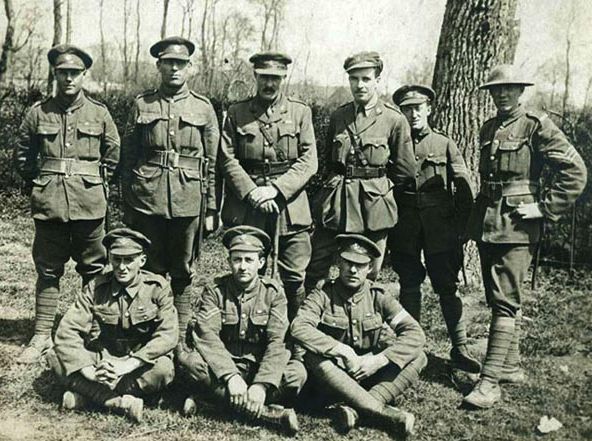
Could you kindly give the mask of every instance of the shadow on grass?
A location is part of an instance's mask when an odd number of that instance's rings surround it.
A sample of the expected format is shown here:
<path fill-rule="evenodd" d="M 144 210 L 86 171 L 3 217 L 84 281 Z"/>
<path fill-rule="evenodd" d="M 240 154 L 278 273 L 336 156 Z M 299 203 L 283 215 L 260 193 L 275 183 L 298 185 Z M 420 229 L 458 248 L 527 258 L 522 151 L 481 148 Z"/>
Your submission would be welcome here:
<path fill-rule="evenodd" d="M 452 382 L 450 377 L 451 371 L 449 360 L 443 358 L 433 353 L 427 353 L 428 363 L 424 370 L 422 371 L 421 376 L 425 381 L 432 383 L 437 383 L 456 390 L 455 384 Z"/>
<path fill-rule="evenodd" d="M 65 389 L 54 373 L 48 368 L 33 380 L 32 388 L 37 395 L 40 401 L 46 403 L 50 403 L 58 405 L 61 401 L 61 397 Z"/>
<path fill-rule="evenodd" d="M 27 343 L 33 333 L 33 329 L 34 321 L 31 319 L 0 319 L 0 342 L 19 345 Z"/>

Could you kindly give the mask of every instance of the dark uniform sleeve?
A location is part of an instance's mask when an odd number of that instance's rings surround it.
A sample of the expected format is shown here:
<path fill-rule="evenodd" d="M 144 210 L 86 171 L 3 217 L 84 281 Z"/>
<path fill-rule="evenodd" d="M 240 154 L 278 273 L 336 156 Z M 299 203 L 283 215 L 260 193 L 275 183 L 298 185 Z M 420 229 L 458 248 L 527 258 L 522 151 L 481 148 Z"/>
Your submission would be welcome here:
<path fill-rule="evenodd" d="M 155 297 L 153 294 L 153 300 L 155 299 L 159 310 L 158 314 L 160 322 L 148 342 L 139 350 L 130 355 L 143 361 L 148 364 L 153 364 L 156 359 L 169 353 L 175 348 L 178 342 L 179 327 L 177 313 L 173 303 L 174 298 L 169 285 L 166 282 L 165 286 L 151 286 L 150 288 L 159 290 Z M 144 289 L 149 288 L 144 285 Z"/>
<path fill-rule="evenodd" d="M 389 176 L 395 185 L 405 184 L 411 179 L 415 179 L 416 165 L 414 150 L 411 138 L 411 134 L 409 125 L 406 120 L 402 115 L 397 114 L 396 120 L 389 138 L 390 156 Z"/>
<path fill-rule="evenodd" d="M 285 343 L 285 339 L 289 324 L 287 316 L 287 300 L 282 290 L 275 291 L 270 308 L 270 313 L 268 323 L 266 328 L 267 346 L 260 363 L 259 368 L 254 378 L 253 383 L 261 383 L 273 386 L 278 387 L 290 357 L 290 353 L 286 348 Z"/>
<path fill-rule="evenodd" d="M 101 148 L 101 159 L 102 165 L 107 169 L 107 179 L 110 180 L 119 162 L 120 156 L 120 138 L 115 124 L 109 112 L 105 108 L 104 117 L 104 124 Z"/>
<path fill-rule="evenodd" d="M 558 220 L 565 211 L 573 204 L 584 189 L 587 179 L 587 171 L 583 159 L 577 151 L 568 141 L 559 128 L 545 115 L 541 119 L 532 139 L 534 147 L 543 155 L 545 161 L 555 172 L 551 186 L 544 195 L 540 203 L 541 210 L 547 219 L 554 222 Z"/>
<path fill-rule="evenodd" d="M 235 154 L 235 148 L 237 145 L 235 122 L 233 120 L 232 113 L 230 110 L 224 123 L 220 148 L 220 168 L 224 176 L 226 185 L 235 193 L 239 200 L 243 200 L 249 193 L 257 187 L 255 183 L 246 172 L 240 164 Z"/>
<path fill-rule="evenodd" d="M 84 345 L 84 337 L 90 332 L 93 319 L 93 307 L 94 301 L 93 292 L 94 282 L 90 282 L 78 295 L 73 305 L 69 308 L 59 324 L 54 340 L 55 345 L 54 349 L 65 370 L 65 375 L 69 375 L 85 367 L 94 365 L 95 359 L 92 352 L 88 351 Z"/>
<path fill-rule="evenodd" d="M 273 184 L 283 196 L 284 200 L 289 200 L 303 188 L 311 177 L 315 174 L 318 168 L 318 162 L 316 144 L 312 120 L 311 110 L 308 106 L 304 106 L 302 119 L 300 123 L 299 156 L 297 160 L 291 166 L 289 170 L 278 178 Z"/>
<path fill-rule="evenodd" d="M 120 173 L 124 189 L 130 185 L 132 170 L 135 166 L 138 159 L 140 143 L 140 131 L 137 124 L 136 124 L 138 116 L 138 107 L 135 101 L 125 128 L 122 145 L 121 146 L 121 161 L 120 165 L 121 171 Z"/>
<path fill-rule="evenodd" d="M 220 306 L 216 292 L 213 288 L 207 287 L 202 296 L 202 300 L 195 318 L 195 325 L 192 335 L 193 344 L 202 356 L 218 380 L 225 381 L 233 375 L 240 373 L 229 352 L 226 348 L 220 337 L 220 333 L 222 328 L 222 320 Z"/>
<path fill-rule="evenodd" d="M 36 122 L 37 118 L 35 106 L 26 115 L 19 129 L 18 142 L 15 152 L 16 167 L 20 176 L 28 182 L 35 178 L 38 174 L 37 161 L 37 157 L 39 153 L 39 145 L 36 138 Z"/>
<path fill-rule="evenodd" d="M 207 204 L 206 206 L 208 210 L 217 210 L 216 185 L 216 164 L 220 140 L 220 134 L 217 117 L 213 108 L 210 103 L 207 115 L 207 122 L 204 128 L 203 137 L 204 151 L 204 155 L 208 160 L 208 183 Z"/>
<path fill-rule="evenodd" d="M 464 231 L 472 208 L 474 198 L 474 194 L 469 174 L 464 159 L 455 142 L 448 138 L 447 151 L 449 175 L 454 184 L 455 190 L 454 196 L 455 212 L 456 218 L 462 223 L 459 227 L 459 233 Z"/>
<path fill-rule="evenodd" d="M 322 355 L 329 356 L 333 353 L 333 350 L 340 342 L 316 328 L 321 319 L 325 306 L 326 294 L 320 289 L 315 289 L 304 301 L 292 323 L 290 329 L 291 335 L 306 349 L 314 353 Z"/>
<path fill-rule="evenodd" d="M 411 317 L 393 296 L 383 295 L 381 298 L 383 319 L 393 330 L 396 336 L 388 347 L 382 353 L 393 363 L 397 365 L 401 369 L 418 356 L 423 349 L 426 340 L 425 335 L 421 327 L 417 321 Z"/>

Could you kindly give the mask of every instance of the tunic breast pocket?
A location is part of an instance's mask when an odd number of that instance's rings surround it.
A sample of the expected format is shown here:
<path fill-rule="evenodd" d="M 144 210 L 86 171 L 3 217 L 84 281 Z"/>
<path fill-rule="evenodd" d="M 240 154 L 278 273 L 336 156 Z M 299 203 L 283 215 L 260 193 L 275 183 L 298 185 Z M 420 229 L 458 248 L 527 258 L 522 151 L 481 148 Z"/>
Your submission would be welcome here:
<path fill-rule="evenodd" d="M 339 341 L 344 341 L 347 336 L 347 331 L 349 327 L 349 319 L 344 316 L 340 316 L 327 313 L 321 317 L 321 321 L 319 325 L 319 329 L 326 334 L 334 338 Z"/>
<path fill-rule="evenodd" d="M 81 159 L 86 159 L 95 160 L 100 158 L 101 137 L 103 133 L 103 127 L 101 123 L 87 121 L 83 122 L 79 121 L 77 129 L 78 135 L 79 155 Z"/>
<path fill-rule="evenodd" d="M 131 307 L 130 316 L 130 322 L 136 331 L 142 334 L 148 334 L 153 332 L 161 321 L 162 321 L 159 315 L 159 310 L 157 305 L 151 303 L 149 304 L 135 305 Z"/>
<path fill-rule="evenodd" d="M 277 161 L 284 161 L 290 159 L 297 159 L 300 153 L 299 148 L 299 129 L 293 124 L 280 124 L 278 127 L 278 139 L 276 149 Z"/>
<path fill-rule="evenodd" d="M 100 325 L 117 326 L 120 320 L 120 314 L 119 310 L 115 308 L 108 305 L 98 305 L 94 307 L 94 316 L 97 318 Z"/>
<path fill-rule="evenodd" d="M 267 326 L 269 319 L 269 314 L 265 311 L 260 313 L 256 312 L 251 314 L 250 319 L 250 323 L 248 335 L 247 337 L 249 342 L 253 343 L 257 343 L 262 342 L 266 340 L 266 336 Z"/>
<path fill-rule="evenodd" d="M 203 155 L 202 135 L 205 124 L 205 118 L 200 117 L 200 115 L 188 114 L 186 115 L 181 115 L 179 123 L 179 145 L 182 149 L 181 153 L 185 155 L 187 150 L 197 150 Z"/>
<path fill-rule="evenodd" d="M 369 165 L 374 166 L 379 166 L 384 165 L 388 162 L 390 154 L 388 146 L 388 142 L 386 138 L 367 138 L 363 140 L 363 152 L 367 160 Z"/>
<path fill-rule="evenodd" d="M 380 335 L 382 328 L 383 322 L 382 317 L 378 314 L 374 314 L 369 317 L 363 319 L 362 321 L 363 343 L 369 347 L 373 347 L 377 345 Z"/>
<path fill-rule="evenodd" d="M 36 134 L 39 140 L 41 156 L 61 157 L 60 146 L 60 139 L 61 125 L 53 123 L 40 122 L 37 128 Z"/>
<path fill-rule="evenodd" d="M 260 159 L 263 157 L 262 153 L 263 145 L 257 146 L 256 140 L 259 129 L 254 125 L 237 126 L 237 144 L 235 154 L 236 157 L 240 159 Z"/>
<path fill-rule="evenodd" d="M 224 342 L 234 341 L 238 341 L 238 335 L 237 328 L 239 324 L 239 319 L 238 314 L 234 311 L 222 311 L 221 321 L 222 321 L 221 337 Z"/>
<path fill-rule="evenodd" d="M 527 176 L 530 165 L 530 149 L 526 138 L 522 139 L 509 140 L 500 142 L 499 149 L 499 171 L 507 173 L 511 176 Z"/>
<path fill-rule="evenodd" d="M 421 167 L 422 168 L 422 172 L 426 181 L 431 181 L 443 185 L 441 186 L 445 186 L 446 180 L 446 170 L 447 160 L 446 155 L 441 155 L 429 154 L 427 158 L 424 161 Z"/>
<path fill-rule="evenodd" d="M 142 147 L 150 147 L 162 150 L 166 149 L 168 147 L 167 136 L 162 133 L 166 133 L 166 127 L 162 127 L 164 126 L 165 117 L 157 113 L 141 112 L 138 116 L 136 121 L 138 125 Z"/>
<path fill-rule="evenodd" d="M 347 157 L 349 153 L 350 147 L 351 144 L 347 135 L 343 134 L 337 134 L 333 140 L 331 149 L 330 156 L 332 162 L 338 162 L 343 164 L 347 164 Z"/>

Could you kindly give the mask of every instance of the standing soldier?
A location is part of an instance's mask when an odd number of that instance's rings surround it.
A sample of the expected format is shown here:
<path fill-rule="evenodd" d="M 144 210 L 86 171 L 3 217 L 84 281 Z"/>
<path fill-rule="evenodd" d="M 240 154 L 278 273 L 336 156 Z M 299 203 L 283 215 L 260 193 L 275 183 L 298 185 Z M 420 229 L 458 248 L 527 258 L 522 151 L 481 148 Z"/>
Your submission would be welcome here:
<path fill-rule="evenodd" d="M 101 242 L 104 235 L 108 182 L 119 160 L 119 135 L 107 108 L 102 104 L 86 96 L 82 88 L 85 75 L 92 64 L 92 58 L 84 51 L 72 45 L 58 45 L 48 51 L 48 61 L 53 68 L 57 87 L 57 94 L 35 104 L 26 116 L 20 129 L 20 137 L 16 154 L 19 173 L 31 188 L 31 211 L 36 226 L 32 252 L 37 272 L 34 336 L 17 361 L 21 363 L 34 363 L 51 345 L 51 332 L 59 296 L 59 282 L 64 272 L 64 265 L 71 258 L 76 261 L 76 270 L 82 277 L 83 285 L 102 271 L 106 262 L 106 252 Z"/>
<path fill-rule="evenodd" d="M 479 169 L 482 184 L 469 223 L 470 237 L 478 242 L 486 297 L 492 312 L 487 351 L 480 378 L 470 394 L 464 398 L 464 403 L 476 408 L 491 408 L 501 397 L 500 382 L 522 382 L 526 376 L 519 366 L 519 335 L 522 287 L 536 244 L 540 240 L 541 220 L 556 221 L 575 201 L 584 189 L 587 177 L 584 163 L 580 155 L 547 115 L 525 111 L 518 102 L 525 88 L 534 84 L 521 78 L 512 65 L 499 65 L 491 70 L 487 82 L 479 87 L 489 91 L 497 109 L 497 115 L 483 124 L 479 135 L 481 148 Z M 555 172 L 551 184 L 542 195 L 539 183 L 544 164 Z"/>
<path fill-rule="evenodd" d="M 221 148 L 221 166 L 225 179 L 227 191 L 222 213 L 222 220 L 226 226 L 249 225 L 261 228 L 274 238 L 280 274 L 288 300 L 288 316 L 292 319 L 305 295 L 303 283 L 311 252 L 310 231 L 312 220 L 305 185 L 318 169 L 317 156 L 310 108 L 300 101 L 285 96 L 280 89 L 292 58 L 279 53 L 258 53 L 249 58 L 254 66 L 257 93 L 254 97 L 230 106 L 224 126 Z"/>
<path fill-rule="evenodd" d="M 152 244 L 148 258 L 147 269 L 161 275 L 169 273 L 176 306 L 178 312 L 181 342 L 184 338 L 186 325 L 190 315 L 192 268 L 199 245 L 200 229 L 213 230 L 216 216 L 215 181 L 215 168 L 219 137 L 218 123 L 214 110 L 208 99 L 188 89 L 186 82 L 190 72 L 190 57 L 194 50 L 194 44 L 182 37 L 170 37 L 156 43 L 150 49 L 150 54 L 158 60 L 156 64 L 161 76 L 160 89 L 147 91 L 136 98 L 127 127 L 122 148 L 122 176 L 124 189 L 126 221 L 149 238 Z"/>
<path fill-rule="evenodd" d="M 398 105 L 410 124 L 417 166 L 414 180 L 396 190 L 395 195 L 399 212 L 399 220 L 389 238 L 393 268 L 399 274 L 401 304 L 416 320 L 420 322 L 421 304 L 421 284 L 425 278 L 427 269 L 434 291 L 438 294 L 442 311 L 452 345 L 450 355 L 453 366 L 474 373 L 480 373 L 480 363 L 469 354 L 466 346 L 467 340 L 462 301 L 457 293 L 458 274 L 462 264 L 462 244 L 459 239 L 465 229 L 473 201 L 473 195 L 465 163 L 457 147 L 451 139 L 430 127 L 428 120 L 435 94 L 431 88 L 420 85 L 406 85 L 394 91 L 393 102 Z M 425 268 L 421 259 L 422 250 L 425 257 Z"/>
<path fill-rule="evenodd" d="M 404 182 L 415 173 L 415 162 L 408 123 L 396 108 L 380 99 L 377 91 L 383 64 L 377 52 L 363 52 L 347 58 L 343 66 L 349 77 L 350 87 L 354 100 L 338 108 L 330 118 L 324 162 L 328 171 L 328 176 L 313 200 L 313 212 L 316 228 L 313 238 L 313 249 L 311 261 L 307 270 L 306 282 L 307 290 L 311 290 L 319 281 L 328 277 L 331 264 L 337 248 L 335 238 L 338 233 L 356 233 L 363 234 L 373 240 L 381 250 L 380 257 L 373 262 L 369 279 L 376 279 L 382 263 L 388 231 L 397 222 L 397 208 L 393 193 L 393 186 Z"/>
<path fill-rule="evenodd" d="M 290 351 L 286 348 L 285 339 L 288 328 L 287 301 L 281 285 L 275 279 L 259 276 L 258 271 L 265 267 L 265 260 L 270 248 L 270 238 L 263 230 L 249 226 L 238 226 L 227 230 L 223 237 L 223 244 L 228 250 L 228 264 L 232 273 L 215 279 L 214 285 L 207 288 L 195 313 L 192 332 L 188 337 L 192 351 L 179 354 L 179 362 L 191 381 L 203 387 L 217 398 L 220 403 L 228 405 L 236 411 L 280 425 L 292 434 L 298 430 L 298 422 L 294 410 L 265 404 L 282 402 L 293 404 L 306 379 L 306 370 L 300 360 L 290 359 Z M 189 414 L 195 410 L 195 400 L 190 396 L 185 402 L 184 413 Z"/>

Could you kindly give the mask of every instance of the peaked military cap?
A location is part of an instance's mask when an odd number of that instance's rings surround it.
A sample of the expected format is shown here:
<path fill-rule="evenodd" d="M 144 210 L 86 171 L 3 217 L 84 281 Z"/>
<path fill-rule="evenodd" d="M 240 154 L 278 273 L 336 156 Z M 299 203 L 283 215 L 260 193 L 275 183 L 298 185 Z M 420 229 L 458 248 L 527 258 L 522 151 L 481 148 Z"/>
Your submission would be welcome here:
<path fill-rule="evenodd" d="M 383 69 L 383 63 L 378 52 L 370 51 L 364 51 L 352 55 L 346 59 L 343 66 L 346 72 L 349 72 L 355 69 L 366 68 L 377 68 L 380 74 Z"/>
<path fill-rule="evenodd" d="M 336 236 L 336 239 L 340 256 L 344 259 L 355 263 L 362 264 L 368 263 L 373 259 L 381 256 L 381 250 L 373 241 L 362 235 L 358 234 L 341 234 Z"/>
<path fill-rule="evenodd" d="M 252 55 L 249 60 L 253 65 L 255 72 L 259 74 L 281 76 L 287 76 L 287 66 L 292 63 L 292 59 L 288 56 L 284 54 L 276 52 L 263 52 Z"/>
<path fill-rule="evenodd" d="M 102 241 L 103 245 L 113 254 L 120 255 L 132 255 L 147 251 L 151 244 L 150 240 L 141 233 L 129 228 L 117 228 L 106 234 Z"/>
<path fill-rule="evenodd" d="M 524 80 L 523 76 L 515 66 L 507 64 L 502 64 L 496 66 L 491 69 L 486 82 L 479 86 L 480 89 L 488 89 L 495 86 L 502 85 L 514 85 L 531 86 L 535 83 Z"/>
<path fill-rule="evenodd" d="M 408 84 L 410 85 L 405 85 L 397 89 L 393 94 L 392 98 L 394 103 L 399 106 L 413 105 L 433 101 L 435 98 L 435 93 L 433 89 L 427 86 L 416 84 Z"/>
<path fill-rule="evenodd" d="M 47 57 L 50 64 L 57 69 L 69 69 L 84 70 L 90 68 L 93 63 L 93 59 L 88 53 L 73 45 L 67 44 L 61 44 L 53 47 L 48 51 Z"/>
<path fill-rule="evenodd" d="M 229 228 L 224 234 L 222 240 L 224 246 L 230 251 L 250 251 L 268 253 L 270 249 L 271 241 L 270 237 L 262 229 L 250 226 L 245 225 Z"/>
<path fill-rule="evenodd" d="M 154 58 L 163 59 L 175 59 L 188 61 L 195 50 L 195 45 L 190 41 L 182 37 L 176 36 L 172 36 L 159 41 L 150 47 L 150 53 Z"/>

